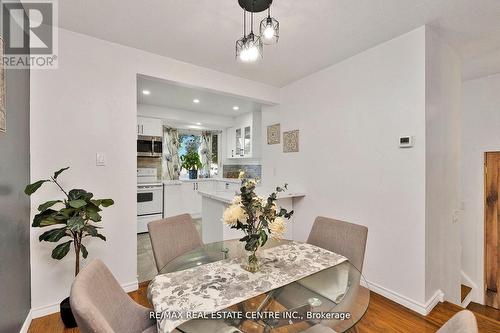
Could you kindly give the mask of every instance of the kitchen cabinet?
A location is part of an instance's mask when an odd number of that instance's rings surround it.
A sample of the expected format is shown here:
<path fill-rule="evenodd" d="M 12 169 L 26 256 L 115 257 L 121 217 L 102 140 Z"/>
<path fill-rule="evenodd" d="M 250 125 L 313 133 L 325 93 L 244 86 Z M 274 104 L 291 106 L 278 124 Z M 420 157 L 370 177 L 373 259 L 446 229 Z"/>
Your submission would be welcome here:
<path fill-rule="evenodd" d="M 195 218 L 201 216 L 201 197 L 198 193 L 198 190 L 207 190 L 214 186 L 216 182 L 203 180 L 201 181 L 182 181 L 178 183 L 165 186 L 165 209 L 164 213 L 165 217 L 169 217 L 187 213 L 191 214 Z"/>
<path fill-rule="evenodd" d="M 162 120 L 160 119 L 144 117 L 137 117 L 137 134 L 139 135 L 150 136 L 156 136 L 160 137 L 163 136 L 162 124 Z"/>
<path fill-rule="evenodd" d="M 247 114 L 242 115 L 235 120 L 236 126 L 226 130 L 227 157 L 232 159 L 245 158 L 255 158 L 259 156 L 261 139 L 261 112 L 252 112 Z"/>
<path fill-rule="evenodd" d="M 176 184 L 166 184 L 164 190 L 164 217 L 170 217 L 186 213 L 184 209 L 184 201 L 181 195 L 181 191 L 182 183 Z"/>

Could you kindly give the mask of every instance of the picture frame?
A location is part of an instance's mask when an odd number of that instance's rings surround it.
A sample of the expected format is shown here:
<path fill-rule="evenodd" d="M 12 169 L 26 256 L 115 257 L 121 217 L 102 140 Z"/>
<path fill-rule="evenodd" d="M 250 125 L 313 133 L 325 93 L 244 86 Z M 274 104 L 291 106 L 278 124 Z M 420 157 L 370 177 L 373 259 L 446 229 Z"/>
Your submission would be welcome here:
<path fill-rule="evenodd" d="M 284 153 L 288 153 L 299 152 L 299 130 L 291 130 L 293 131 L 288 131 L 283 133 L 283 151 Z"/>
<path fill-rule="evenodd" d="M 267 127 L 267 141 L 268 145 L 271 145 L 280 144 L 281 140 L 281 135 L 280 124 L 274 124 Z"/>

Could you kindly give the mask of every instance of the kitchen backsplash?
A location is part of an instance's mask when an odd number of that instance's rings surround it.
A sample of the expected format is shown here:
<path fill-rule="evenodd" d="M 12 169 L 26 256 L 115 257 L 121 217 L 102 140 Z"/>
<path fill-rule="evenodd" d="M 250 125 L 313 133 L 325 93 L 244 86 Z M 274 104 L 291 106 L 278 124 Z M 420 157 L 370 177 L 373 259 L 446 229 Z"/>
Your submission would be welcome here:
<path fill-rule="evenodd" d="M 223 177 L 226 178 L 238 178 L 239 174 L 241 170 L 245 171 L 246 177 L 253 178 L 261 178 L 262 173 L 262 169 L 261 165 L 224 165 L 223 168 Z"/>
<path fill-rule="evenodd" d="M 161 179 L 162 175 L 162 167 L 161 158 L 140 157 L 138 157 L 137 160 L 137 167 L 140 168 L 156 168 L 157 170 L 158 179 Z"/>

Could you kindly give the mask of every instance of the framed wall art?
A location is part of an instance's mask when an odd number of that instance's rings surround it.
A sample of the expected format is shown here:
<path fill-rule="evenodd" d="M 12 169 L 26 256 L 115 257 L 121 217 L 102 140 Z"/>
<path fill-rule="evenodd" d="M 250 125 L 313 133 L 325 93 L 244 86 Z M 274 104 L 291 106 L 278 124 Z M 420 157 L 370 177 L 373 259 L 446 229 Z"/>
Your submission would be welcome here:
<path fill-rule="evenodd" d="M 275 124 L 267 127 L 267 141 L 268 145 L 270 145 L 279 144 L 280 142 L 281 133 L 280 132 L 280 124 Z"/>
<path fill-rule="evenodd" d="M 294 130 L 292 131 L 284 132 L 283 135 L 283 152 L 286 153 L 299 152 L 299 130 Z"/>

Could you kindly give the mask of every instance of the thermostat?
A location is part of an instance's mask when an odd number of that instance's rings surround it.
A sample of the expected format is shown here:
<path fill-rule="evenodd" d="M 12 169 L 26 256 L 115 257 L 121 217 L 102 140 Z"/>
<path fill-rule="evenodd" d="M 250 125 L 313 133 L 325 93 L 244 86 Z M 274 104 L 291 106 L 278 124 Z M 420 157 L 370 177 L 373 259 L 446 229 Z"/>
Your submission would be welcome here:
<path fill-rule="evenodd" d="M 410 148 L 414 146 L 414 137 L 412 136 L 401 136 L 399 139 L 399 147 L 402 148 Z"/>

